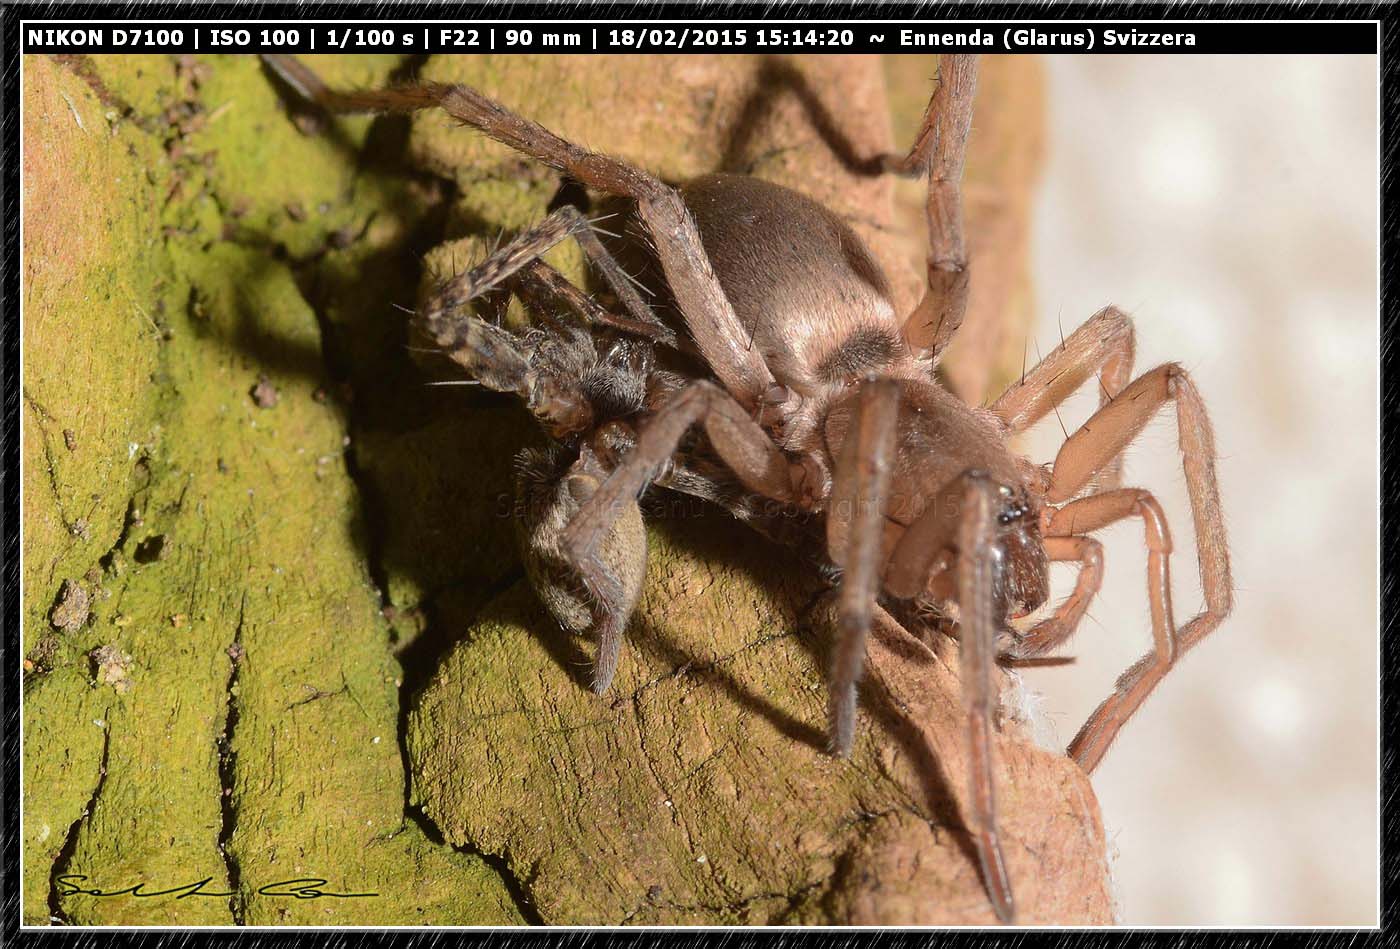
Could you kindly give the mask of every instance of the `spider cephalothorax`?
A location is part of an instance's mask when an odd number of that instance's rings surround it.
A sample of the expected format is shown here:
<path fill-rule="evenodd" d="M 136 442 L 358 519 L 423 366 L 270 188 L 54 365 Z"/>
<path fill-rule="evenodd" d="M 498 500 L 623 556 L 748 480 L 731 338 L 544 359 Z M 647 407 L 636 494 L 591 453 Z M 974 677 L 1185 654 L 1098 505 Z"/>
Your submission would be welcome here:
<path fill-rule="evenodd" d="M 1098 312 L 986 409 L 968 405 L 939 384 L 933 365 L 961 322 L 969 289 L 959 187 L 976 75 L 975 57 L 947 56 L 915 146 L 906 157 L 883 159 L 885 171 L 929 175 L 927 286 L 913 312 L 898 312 L 881 268 L 849 226 L 824 206 L 787 188 L 740 175 L 706 175 L 676 190 L 634 165 L 574 145 L 467 87 L 427 85 L 358 93 L 333 92 L 293 58 L 266 57 L 280 76 L 306 96 L 339 111 L 439 109 L 587 187 L 634 202 L 683 326 L 669 327 L 643 302 L 577 210 L 566 206 L 436 292 L 418 316 L 422 332 L 481 384 L 520 396 L 565 450 L 527 457 L 521 465 L 522 536 L 531 575 L 547 606 L 569 628 L 592 627 L 599 641 L 593 688 L 608 688 L 645 569 L 645 540 L 637 499 L 652 483 L 709 498 L 771 536 L 825 537 L 826 567 L 838 576 L 828 732 L 833 752 L 848 755 L 854 741 L 856 690 L 871 624 L 894 624 L 882 604 L 955 620 L 967 727 L 972 825 L 985 883 L 998 916 L 1010 921 L 1015 908 L 997 831 L 991 745 L 995 706 L 991 674 L 999 645 L 1014 657 L 1038 656 L 1066 642 L 1102 579 L 1101 547 L 1088 534 L 1120 519 L 1140 518 L 1145 529 L 1154 650 L 1127 671 L 1068 747 L 1069 754 L 1088 771 L 1180 655 L 1218 626 L 1231 607 L 1229 562 L 1214 470 L 1214 444 L 1203 402 L 1183 369 L 1166 363 L 1133 380 L 1133 326 L 1112 306 Z M 1148 492 L 1118 487 L 1120 454 L 1165 403 L 1174 402 L 1207 608 L 1180 627 L 1173 617 L 1168 569 L 1171 541 L 1161 509 Z M 1038 467 L 1013 452 L 1008 442 L 1093 378 L 1099 383 L 1100 407 L 1064 444 L 1052 466 Z M 538 259 L 567 236 L 576 239 L 625 312 L 606 311 Z M 474 317 L 464 307 L 483 292 L 504 284 L 550 318 L 547 327 L 516 335 Z M 1079 564 L 1072 596 L 1036 622 L 1014 625 L 1046 602 L 1050 561 Z M 691 372 L 658 369 L 661 350 L 694 356 Z"/>

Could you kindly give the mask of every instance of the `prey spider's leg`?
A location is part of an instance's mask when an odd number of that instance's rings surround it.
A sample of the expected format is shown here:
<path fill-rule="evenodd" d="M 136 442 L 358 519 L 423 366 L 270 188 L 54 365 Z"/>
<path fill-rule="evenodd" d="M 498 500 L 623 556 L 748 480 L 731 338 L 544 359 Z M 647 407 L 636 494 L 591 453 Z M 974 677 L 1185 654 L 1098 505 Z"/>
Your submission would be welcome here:
<path fill-rule="evenodd" d="M 661 322 L 637 292 L 629 277 L 616 260 L 607 250 L 582 214 L 571 206 L 566 205 L 559 210 L 570 212 L 578 221 L 579 225 L 574 232 L 576 239 L 587 258 L 599 272 L 625 310 L 638 325 L 649 327 L 649 336 L 674 348 L 678 342 L 671 329 Z"/>
<path fill-rule="evenodd" d="M 1066 399 L 1097 372 L 1100 380 L 1100 408 L 1105 407 L 1117 397 L 1132 376 L 1136 337 L 1131 319 L 1119 309 L 1109 306 L 1097 312 L 996 400 L 990 410 L 1006 425 L 1008 438 L 1024 432 Z M 1120 460 L 1116 457 L 1107 461 L 1099 470 L 1099 487 L 1105 491 L 1118 486 Z"/>
<path fill-rule="evenodd" d="M 581 575 L 560 547 L 560 532 L 606 474 L 594 452 L 585 444 L 568 468 L 562 468 L 563 454 L 556 449 L 523 451 L 517 461 L 517 516 L 514 520 L 522 542 L 522 557 L 533 588 L 563 627 L 579 634 L 592 627 L 599 641 L 591 688 L 598 694 L 608 689 L 618 665 L 623 631 L 640 594 L 646 565 L 646 537 L 640 510 L 633 504 L 623 511 L 600 551 L 597 571 Z"/>
<path fill-rule="evenodd" d="M 1228 550 L 1217 485 L 1213 436 L 1204 403 L 1184 369 L 1175 364 L 1164 364 L 1133 381 L 1066 440 L 1055 461 L 1046 498 L 1052 504 L 1073 498 L 1105 463 L 1118 456 L 1168 400 L 1176 402 L 1179 443 L 1193 517 L 1199 571 L 1206 608 L 1180 628 L 1173 626 L 1167 566 L 1171 546 L 1165 520 L 1152 497 L 1144 492 L 1108 492 L 1062 508 L 1051 521 L 1052 533 L 1080 529 L 1117 503 L 1133 505 L 1129 511 L 1143 517 L 1149 532 L 1149 586 L 1157 648 L 1121 677 L 1112 696 L 1097 709 L 1070 745 L 1070 754 L 1089 772 L 1097 765 L 1117 733 L 1179 656 L 1215 629 L 1232 609 L 1232 586 Z"/>
<path fill-rule="evenodd" d="M 582 507 L 564 534 L 564 548 L 580 566 L 591 561 L 619 511 L 636 499 L 675 452 L 683 435 L 695 424 L 702 423 L 712 446 L 747 488 L 772 499 L 786 502 L 794 500 L 793 475 L 788 461 L 766 433 L 734 398 L 709 381 L 699 380 L 680 390 L 649 418 L 638 433 L 635 446 L 621 459 L 601 487 Z"/>
<path fill-rule="evenodd" d="M 473 268 L 453 275 L 439 285 L 430 296 L 420 316 L 431 332 L 433 320 L 447 317 L 477 297 L 503 284 L 509 278 L 572 234 L 587 229 L 588 223 L 569 205 L 552 213 L 535 225 L 521 232 Z"/>
<path fill-rule="evenodd" d="M 569 222 L 553 216 L 524 232 L 475 267 L 449 278 L 431 294 L 415 316 L 415 322 L 444 355 L 489 389 L 518 395 L 553 435 L 560 436 L 584 430 L 593 420 L 593 409 L 580 384 L 580 380 L 565 373 L 542 371 L 536 367 L 532 349 L 513 333 L 462 311 L 471 301 L 501 284 L 531 260 L 541 242 L 558 242 L 567 232 Z M 584 333 L 579 345 L 591 346 Z"/>
<path fill-rule="evenodd" d="M 534 255 L 521 263 L 522 277 L 532 278 L 541 289 L 547 286 L 556 296 L 589 321 L 618 328 L 677 348 L 678 342 L 674 332 L 657 318 L 632 285 L 627 275 L 598 238 L 589 221 L 573 205 L 565 205 L 552 212 L 540 225 L 528 232 L 535 236 L 528 248 Z M 539 258 L 554 245 L 572 235 L 590 263 L 597 270 L 629 315 L 625 318 L 611 314 Z"/>
<path fill-rule="evenodd" d="M 937 355 L 949 342 L 964 318 L 968 296 L 968 261 L 964 233 L 961 188 L 967 140 L 970 131 L 977 75 L 977 58 L 973 55 L 946 55 L 939 58 L 939 82 L 926 111 L 921 131 L 907 157 L 886 162 L 886 169 L 903 174 L 929 173 L 929 186 L 926 208 L 929 237 L 926 293 L 905 322 L 901 333 L 914 352 L 931 357 Z"/>
<path fill-rule="evenodd" d="M 650 174 L 618 159 L 589 151 L 516 114 L 473 89 L 462 85 L 417 84 L 384 91 L 336 92 L 328 89 L 306 66 L 291 56 L 263 56 L 268 65 L 303 95 L 334 111 L 413 111 L 434 106 L 501 143 L 567 174 L 585 186 L 638 201 L 638 211 L 653 240 L 666 278 L 689 332 L 714 373 L 743 406 L 754 409 L 775 380 L 725 295 L 704 251 L 698 228 L 677 191 Z"/>
<path fill-rule="evenodd" d="M 668 327 L 653 318 L 647 321 L 617 315 L 606 309 L 590 296 L 575 286 L 560 272 L 542 260 L 534 260 L 523 267 L 515 277 L 516 288 L 519 295 L 527 298 L 525 302 L 537 304 L 547 300 L 562 304 L 588 323 L 610 327 L 629 334 L 651 339 L 678 349 L 685 348 Z"/>
<path fill-rule="evenodd" d="M 861 385 L 858 405 L 837 462 L 828 509 L 828 545 L 833 561 L 842 568 L 837 607 L 837 640 L 833 653 L 829 688 L 828 733 L 832 753 L 842 757 L 849 756 L 853 745 L 857 685 L 864 665 L 865 643 L 881 581 L 881 555 L 889 485 L 893 468 L 899 395 L 898 384 L 891 380 L 870 380 Z"/>
<path fill-rule="evenodd" d="M 559 439 L 583 431 L 593 423 L 595 411 L 578 378 L 538 365 L 533 351 L 517 337 L 503 329 L 474 316 L 459 315 L 453 318 L 440 318 L 433 323 L 432 340 L 448 358 L 484 386 L 496 391 L 515 394 L 551 435 Z"/>
<path fill-rule="evenodd" d="M 549 291 L 586 319 L 675 346 L 677 341 L 674 333 L 657 319 L 631 286 L 620 267 L 593 233 L 589 221 L 573 206 L 565 204 L 537 224 L 523 231 L 476 267 L 448 279 L 434 293 L 429 302 L 428 317 L 463 306 L 471 299 L 500 285 L 513 276 L 534 278 L 536 288 Z M 573 237 L 629 312 L 631 319 L 618 317 L 609 313 L 539 258 L 568 237 Z"/>
<path fill-rule="evenodd" d="M 965 480 L 964 508 L 957 533 L 961 684 L 968 721 L 970 800 L 975 822 L 974 834 L 983 875 L 996 914 L 1003 923 L 1013 922 L 1015 912 L 1013 896 L 998 836 L 991 734 L 995 705 L 992 685 L 998 627 L 997 590 L 1002 559 L 997 548 L 996 527 L 999 488 L 984 475 L 973 474 Z"/>

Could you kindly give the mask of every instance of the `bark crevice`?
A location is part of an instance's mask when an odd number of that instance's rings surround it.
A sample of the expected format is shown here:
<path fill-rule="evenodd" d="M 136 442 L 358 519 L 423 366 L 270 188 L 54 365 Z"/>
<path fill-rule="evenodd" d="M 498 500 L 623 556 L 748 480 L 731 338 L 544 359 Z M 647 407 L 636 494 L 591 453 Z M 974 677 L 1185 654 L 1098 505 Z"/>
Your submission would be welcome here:
<path fill-rule="evenodd" d="M 80 833 L 84 825 L 95 809 L 105 783 L 108 767 L 111 738 L 110 706 L 104 712 L 102 721 L 104 736 L 98 771 L 91 796 L 78 817 L 70 826 L 64 844 L 54 862 L 51 874 L 48 904 L 51 924 L 69 925 L 69 920 L 62 908 L 61 900 L 60 879 L 66 875 L 75 854 Z"/>

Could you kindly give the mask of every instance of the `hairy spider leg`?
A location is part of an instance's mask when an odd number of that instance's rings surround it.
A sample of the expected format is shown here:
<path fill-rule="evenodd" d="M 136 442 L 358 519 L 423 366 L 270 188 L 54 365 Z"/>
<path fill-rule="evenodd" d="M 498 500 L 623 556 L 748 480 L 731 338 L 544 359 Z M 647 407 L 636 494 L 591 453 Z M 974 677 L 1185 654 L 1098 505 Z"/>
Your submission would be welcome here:
<path fill-rule="evenodd" d="M 631 285 L 621 267 L 598 239 L 587 219 L 573 205 L 564 205 L 533 226 L 523 231 L 472 270 L 448 279 L 435 292 L 430 302 L 447 311 L 460 306 L 469 299 L 514 277 L 530 276 L 539 290 L 547 289 L 571 310 L 590 322 L 609 326 L 675 346 L 675 334 L 657 318 Z M 588 259 L 630 314 L 630 319 L 612 315 L 539 258 L 568 237 L 574 238 Z"/>
<path fill-rule="evenodd" d="M 525 449 L 517 458 L 517 496 L 522 508 L 516 522 L 524 545 L 526 567 L 534 586 L 561 624 L 576 633 L 592 627 L 599 645 L 593 666 L 591 688 L 599 694 L 609 686 L 617 668 L 623 631 L 641 590 L 646 564 L 646 537 L 640 512 L 634 505 L 620 515 L 620 528 L 600 552 L 600 558 L 610 568 L 598 575 L 582 577 L 560 546 L 560 531 L 586 499 L 607 476 L 607 469 L 590 446 L 585 443 L 565 470 L 559 470 L 566 454 L 556 449 Z M 587 622 L 576 611 L 581 607 L 587 608 Z M 585 596 L 577 595 L 580 585 Z"/>
<path fill-rule="evenodd" d="M 1038 622 L 1028 631 L 1012 653 L 1012 658 L 1019 660 L 1038 658 L 1063 644 L 1074 632 L 1085 615 L 1089 604 L 1101 589 L 1103 575 L 1103 547 L 1098 541 L 1088 537 L 1072 536 L 1045 536 L 1043 541 L 1048 560 L 1055 562 L 1077 562 L 1079 566 L 1073 591 L 1049 616 Z"/>
<path fill-rule="evenodd" d="M 658 320 L 649 319 L 645 321 L 615 314 L 605 308 L 589 295 L 574 285 L 561 273 L 541 258 L 525 264 L 514 277 L 514 286 L 518 295 L 544 313 L 542 305 L 546 302 L 560 304 L 589 324 L 609 327 L 679 349 L 684 348 L 671 330 Z"/>
<path fill-rule="evenodd" d="M 543 240 L 561 240 L 570 223 L 553 215 L 517 237 L 475 267 L 452 276 L 432 292 L 415 317 L 415 322 L 444 355 L 487 388 L 517 395 L 553 435 L 560 437 L 586 429 L 593 421 L 594 411 L 576 375 L 540 364 L 537 348 L 520 336 L 462 310 L 480 296 L 500 286 L 531 260 L 529 249 Z M 591 350 L 591 341 L 579 330 L 575 343 Z"/>
<path fill-rule="evenodd" d="M 531 227 L 519 233 L 472 268 L 452 275 L 435 288 L 429 297 L 421 316 L 430 326 L 432 320 L 444 317 L 465 306 L 473 299 L 501 285 L 522 268 L 565 239 L 574 231 L 587 228 L 587 224 L 571 206 L 558 210 Z"/>
<path fill-rule="evenodd" d="M 1156 648 L 1128 670 L 1117 682 L 1114 693 L 1097 708 L 1071 743 L 1068 752 L 1089 773 L 1095 768 L 1120 730 L 1180 656 L 1215 629 L 1232 609 L 1232 587 L 1228 549 L 1216 478 L 1214 439 L 1204 403 L 1185 369 L 1170 362 L 1141 375 L 1069 437 L 1056 457 L 1046 498 L 1051 505 L 1074 498 L 1104 464 L 1121 454 L 1165 403 L 1173 400 L 1177 409 L 1178 439 L 1193 517 L 1199 572 L 1206 608 L 1178 629 L 1172 621 L 1168 563 L 1171 548 L 1164 518 L 1150 495 L 1138 491 L 1135 512 L 1144 517 L 1149 537 L 1149 597 L 1151 601 Z M 1068 530 L 1076 514 L 1062 511 L 1051 522 L 1051 531 Z"/>
<path fill-rule="evenodd" d="M 999 486 L 982 473 L 966 477 L 963 509 L 958 528 L 958 589 L 962 694 L 967 714 L 968 730 L 970 801 L 975 820 L 973 831 L 985 884 L 998 917 L 1004 924 L 1014 921 L 1014 900 L 998 836 L 991 734 L 995 705 L 992 675 L 999 627 L 996 594 L 1001 559 L 997 555 L 996 519 L 999 502 Z"/>
<path fill-rule="evenodd" d="M 991 412 L 1005 424 L 1008 439 L 1023 433 L 1065 400 L 1097 372 L 1100 386 L 1100 408 L 1107 406 L 1131 379 L 1135 350 L 1135 330 L 1130 317 L 1116 307 L 1107 305 L 1073 332 L 1016 383 L 1012 384 L 991 406 Z M 1119 487 L 1122 457 L 1116 456 L 1099 469 L 1096 485 L 1102 491 Z"/>
<path fill-rule="evenodd" d="M 881 586 L 881 553 L 890 482 L 895 458 L 895 440 L 900 388 L 895 380 L 873 379 L 860 384 L 857 407 L 841 447 L 828 506 L 827 541 L 832 560 L 842 569 L 837 602 L 837 639 L 831 662 L 828 711 L 828 737 L 832 753 L 847 758 L 852 751 L 856 706 L 856 688 L 864 666 L 866 637 L 870 627 L 872 611 Z"/>
<path fill-rule="evenodd" d="M 961 187 L 977 79 L 976 55 L 943 55 L 939 62 L 939 80 L 923 118 L 922 126 L 909 153 L 905 157 L 886 156 L 883 170 L 907 176 L 929 174 L 926 214 L 928 231 L 927 284 L 925 294 L 904 323 L 902 334 L 911 349 L 924 358 L 936 357 L 952 338 L 964 319 L 969 293 L 969 279 Z"/>
<path fill-rule="evenodd" d="M 752 409 L 775 382 L 773 376 L 732 308 L 704 251 L 699 232 L 679 193 L 652 175 L 624 161 L 590 151 L 565 140 L 537 123 L 521 117 L 475 90 L 461 85 L 419 83 L 386 90 L 340 92 L 328 89 L 315 74 L 293 56 L 267 55 L 262 58 L 279 76 L 302 95 L 328 109 L 340 112 L 379 111 L 411 112 L 435 106 L 495 140 L 572 177 L 584 186 L 637 201 L 638 212 L 653 240 L 662 269 L 689 332 L 714 374 L 744 407 Z"/>

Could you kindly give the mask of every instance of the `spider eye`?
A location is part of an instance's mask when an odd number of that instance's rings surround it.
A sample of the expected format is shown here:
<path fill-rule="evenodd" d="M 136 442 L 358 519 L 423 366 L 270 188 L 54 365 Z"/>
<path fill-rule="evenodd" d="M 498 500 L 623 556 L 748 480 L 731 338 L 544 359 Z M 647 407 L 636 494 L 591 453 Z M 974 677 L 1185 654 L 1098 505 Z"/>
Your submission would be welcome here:
<path fill-rule="evenodd" d="M 1017 501 L 1001 508 L 997 516 L 998 523 L 1004 526 L 1025 518 L 1030 512 L 1030 506 L 1023 501 Z"/>

